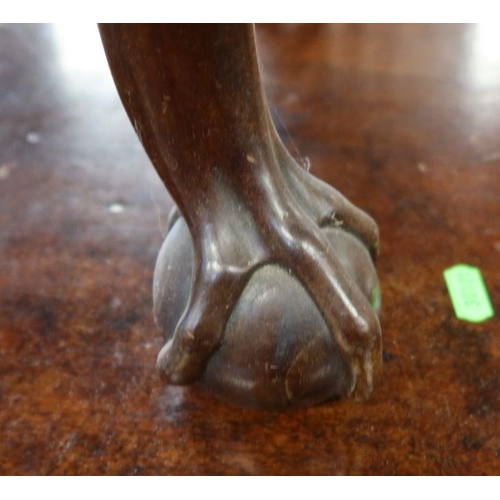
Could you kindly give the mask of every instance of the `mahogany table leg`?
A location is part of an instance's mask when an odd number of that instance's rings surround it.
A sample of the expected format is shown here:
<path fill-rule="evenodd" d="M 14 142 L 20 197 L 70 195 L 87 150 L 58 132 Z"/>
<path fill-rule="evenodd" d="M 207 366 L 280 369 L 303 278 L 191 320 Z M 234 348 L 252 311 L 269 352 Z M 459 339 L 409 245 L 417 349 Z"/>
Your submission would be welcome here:
<path fill-rule="evenodd" d="M 373 380 L 381 365 L 381 335 L 378 319 L 379 289 L 373 263 L 378 247 L 378 228 L 372 219 L 337 192 L 302 169 L 285 149 L 273 125 L 262 89 L 252 25 L 100 25 L 100 30 L 110 67 L 123 104 L 150 158 L 177 205 L 181 218 L 174 220 L 159 257 L 155 274 L 155 315 L 167 341 L 158 358 L 158 369 L 167 383 L 186 384 L 201 380 L 219 395 L 236 403 L 268 407 L 316 403 L 336 396 L 366 398 L 373 390 Z"/>

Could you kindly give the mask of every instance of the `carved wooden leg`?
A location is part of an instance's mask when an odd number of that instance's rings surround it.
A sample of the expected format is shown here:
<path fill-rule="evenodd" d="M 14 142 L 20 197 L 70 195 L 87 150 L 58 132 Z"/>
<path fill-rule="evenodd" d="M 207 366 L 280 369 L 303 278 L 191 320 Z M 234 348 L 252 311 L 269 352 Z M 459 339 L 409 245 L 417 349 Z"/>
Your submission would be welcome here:
<path fill-rule="evenodd" d="M 271 121 L 260 79 L 252 25 L 101 25 L 100 30 L 111 69 L 123 104 L 152 162 L 176 203 L 182 218 L 173 217 L 172 226 L 158 259 L 154 285 L 155 315 L 167 341 L 158 358 L 158 368 L 166 382 L 183 385 L 200 379 L 222 397 L 238 403 L 269 407 L 315 403 L 337 396 L 365 398 L 372 392 L 373 380 L 381 365 L 381 337 L 378 319 L 379 286 L 372 262 L 378 250 L 378 228 L 371 218 L 355 207 L 339 193 L 304 171 L 286 151 Z"/>

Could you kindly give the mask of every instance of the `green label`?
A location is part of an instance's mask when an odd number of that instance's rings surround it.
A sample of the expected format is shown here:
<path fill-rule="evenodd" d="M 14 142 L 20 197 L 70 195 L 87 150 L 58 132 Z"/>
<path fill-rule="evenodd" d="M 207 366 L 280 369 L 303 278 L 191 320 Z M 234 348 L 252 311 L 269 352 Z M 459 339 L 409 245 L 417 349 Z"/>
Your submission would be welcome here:
<path fill-rule="evenodd" d="M 460 319 L 472 322 L 481 322 L 493 316 L 494 312 L 480 270 L 475 267 L 463 264 L 459 264 L 445 270 L 443 274 L 452 302 L 456 316 Z"/>

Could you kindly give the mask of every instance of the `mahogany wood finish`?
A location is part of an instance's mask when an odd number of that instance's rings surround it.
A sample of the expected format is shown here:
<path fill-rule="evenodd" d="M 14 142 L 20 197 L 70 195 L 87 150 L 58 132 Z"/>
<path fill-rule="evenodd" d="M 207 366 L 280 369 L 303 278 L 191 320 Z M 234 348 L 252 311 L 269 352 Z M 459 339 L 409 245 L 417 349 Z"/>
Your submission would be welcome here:
<path fill-rule="evenodd" d="M 368 250 L 375 256 L 378 248 L 378 228 L 372 220 L 333 189 L 308 174 L 288 153 L 273 125 L 262 90 L 252 25 L 238 24 L 182 25 L 102 24 L 100 30 L 114 79 L 127 113 L 156 170 L 170 192 L 186 222 L 172 216 L 171 229 L 159 258 L 155 278 L 155 315 L 166 342 L 158 357 L 158 368 L 166 383 L 187 384 L 200 380 L 227 401 L 267 408 L 318 403 L 336 395 L 367 399 L 381 365 L 381 329 L 371 301 L 378 307 L 380 291 Z M 328 234 L 321 228 L 333 228 Z"/>
<path fill-rule="evenodd" d="M 500 345 L 498 317 L 476 325 L 455 319 L 442 277 L 442 270 L 460 261 L 481 267 L 496 312 L 500 306 L 500 231 L 498 223 L 500 180 L 500 73 L 495 30 L 471 26 L 257 26 L 257 36 L 264 69 L 264 85 L 279 132 L 292 154 L 300 161 L 310 160 L 312 173 L 335 187 L 379 222 L 382 245 L 377 265 L 384 302 L 381 324 L 384 335 L 382 376 L 369 402 L 338 401 L 308 408 L 276 412 L 244 409 L 216 400 L 198 387 L 169 387 L 160 382 L 153 363 L 162 343 L 151 317 L 151 279 L 158 251 L 167 232 L 167 219 L 172 203 L 131 128 L 109 74 L 97 32 L 41 25 L 0 27 L 0 255 L 0 473 L 13 474 L 499 474 Z"/>

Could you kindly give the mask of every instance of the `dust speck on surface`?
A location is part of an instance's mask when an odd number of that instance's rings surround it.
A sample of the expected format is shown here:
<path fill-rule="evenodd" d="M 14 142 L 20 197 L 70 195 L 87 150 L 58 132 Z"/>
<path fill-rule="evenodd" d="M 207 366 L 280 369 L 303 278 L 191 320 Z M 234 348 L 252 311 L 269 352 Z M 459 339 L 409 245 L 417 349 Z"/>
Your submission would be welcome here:
<path fill-rule="evenodd" d="M 14 164 L 5 164 L 0 166 L 0 180 L 4 180 L 8 178 L 12 170 L 15 166 Z"/>
<path fill-rule="evenodd" d="M 37 144 L 41 142 L 41 137 L 39 133 L 32 131 L 31 131 L 26 134 L 25 139 L 29 144 Z"/>
<path fill-rule="evenodd" d="M 492 152 L 494 153 L 487 154 L 483 156 L 482 160 L 487 163 L 496 161 L 500 159 L 500 152 Z"/>
<path fill-rule="evenodd" d="M 111 308 L 114 310 L 118 309 L 122 304 L 122 302 L 120 298 L 116 296 L 111 300 Z"/>
<path fill-rule="evenodd" d="M 108 205 L 107 209 L 110 213 L 117 214 L 123 213 L 125 209 L 125 207 L 122 203 L 118 202 L 116 202 Z"/>

